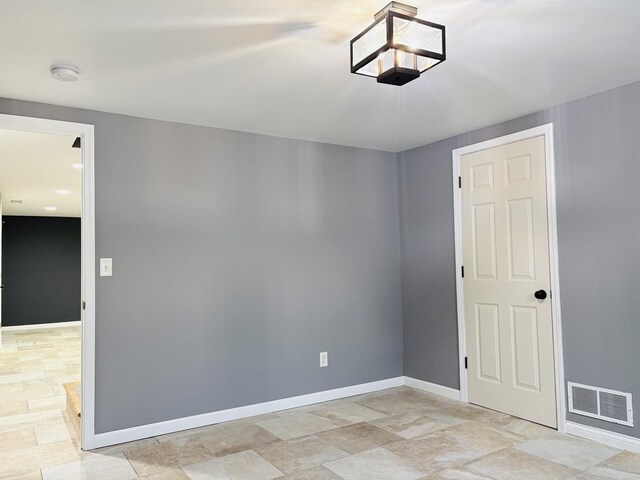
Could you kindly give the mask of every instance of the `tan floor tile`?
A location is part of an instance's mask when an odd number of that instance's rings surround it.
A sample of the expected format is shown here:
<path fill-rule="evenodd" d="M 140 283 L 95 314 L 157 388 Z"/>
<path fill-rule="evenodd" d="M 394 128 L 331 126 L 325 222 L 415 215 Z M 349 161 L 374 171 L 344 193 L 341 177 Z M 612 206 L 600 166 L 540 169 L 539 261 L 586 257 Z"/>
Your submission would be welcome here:
<path fill-rule="evenodd" d="M 310 435 L 335 428 L 337 426 L 329 420 L 309 413 L 301 413 L 293 415 L 257 422 L 257 424 L 266 430 L 284 440 Z"/>
<path fill-rule="evenodd" d="M 50 443 L 74 439 L 75 435 L 72 425 L 65 422 L 63 423 L 58 423 L 47 425 L 35 425 L 34 430 L 38 445 L 42 445 Z"/>
<path fill-rule="evenodd" d="M 450 427 L 451 425 L 434 419 L 425 415 L 423 410 L 417 410 L 396 415 L 383 417 L 384 418 L 368 422 L 383 429 L 407 439 L 420 436 Z"/>
<path fill-rule="evenodd" d="M 422 478 L 426 472 L 417 469 L 400 457 L 384 449 L 378 448 L 346 457 L 336 461 L 325 464 L 324 466 L 345 480 L 416 480 Z"/>
<path fill-rule="evenodd" d="M 442 470 L 421 480 L 493 480 L 489 477 L 484 475 L 477 472 L 474 472 L 465 467 L 456 467 L 454 468 Z"/>
<path fill-rule="evenodd" d="M 255 449 L 261 446 L 270 444 L 281 441 L 281 439 L 270 433 L 258 425 L 247 423 L 242 423 L 235 425 L 231 425 L 221 428 L 214 433 L 197 436 L 196 440 L 202 444 L 216 456 L 222 456 L 246 450 Z"/>
<path fill-rule="evenodd" d="M 628 451 L 624 451 L 606 460 L 604 463 L 609 466 L 616 467 L 628 472 L 633 473 L 640 474 L 640 453 L 633 453 Z"/>
<path fill-rule="evenodd" d="M 42 469 L 42 480 L 132 480 L 138 478 L 135 472 L 125 457 L 121 454 L 114 456 L 101 456 L 95 455 L 85 459 L 65 464 L 58 465 Z"/>
<path fill-rule="evenodd" d="M 309 412 L 312 414 L 326 418 L 338 426 L 344 426 L 356 423 L 366 422 L 382 418 L 385 414 L 356 403 L 341 403 L 341 404 L 317 407 Z"/>
<path fill-rule="evenodd" d="M 146 480 L 189 480 L 189 478 L 182 469 L 172 469 L 162 473 L 147 475 L 149 476 L 139 477 Z"/>
<path fill-rule="evenodd" d="M 283 480 L 342 480 L 340 477 L 324 467 L 318 467 L 310 469 L 304 470 L 287 475 L 280 478 Z"/>
<path fill-rule="evenodd" d="M 640 480 L 640 475 L 633 473 L 631 473 L 603 464 L 591 468 L 574 477 L 570 480 Z"/>
<path fill-rule="evenodd" d="M 11 430 L 26 428 L 31 428 L 37 425 L 42 425 L 61 422 L 65 420 L 61 410 L 51 410 L 49 411 L 31 412 L 22 414 L 0 417 L 0 432 Z"/>
<path fill-rule="evenodd" d="M 537 424 L 518 418 L 508 416 L 502 419 L 497 419 L 490 423 L 493 426 L 501 429 L 529 439 L 547 437 L 560 435 L 557 430 L 541 425 Z"/>
<path fill-rule="evenodd" d="M 26 401 L 6 401 L 1 403 L 0 404 L 0 417 L 21 414 L 30 412 Z"/>
<path fill-rule="evenodd" d="M 179 446 L 172 443 L 159 443 L 148 446 L 124 451 L 124 453 L 137 473 L 141 476 L 157 473 L 161 473 L 169 469 L 174 469 L 186 465 L 198 463 L 212 457 L 212 453 L 200 444 L 195 443 Z"/>
<path fill-rule="evenodd" d="M 563 480 L 568 479 L 580 472 L 577 470 L 510 448 L 493 454 L 488 455 L 477 461 L 466 466 L 472 470 L 479 472 L 497 480 Z"/>
<path fill-rule="evenodd" d="M 443 405 L 431 412 L 429 412 L 429 416 L 446 423 L 457 424 L 463 423 L 466 421 L 489 422 L 493 423 L 509 417 L 508 415 L 473 405 L 458 402 Z"/>
<path fill-rule="evenodd" d="M 35 467 L 45 468 L 51 466 L 63 464 L 85 458 L 92 455 L 81 451 L 78 447 L 77 443 L 70 441 L 64 441 L 44 445 L 24 448 L 8 451 L 0 450 L 0 478 L 14 476 L 29 474 L 33 472 Z"/>
<path fill-rule="evenodd" d="M 514 445 L 518 443 L 522 443 L 523 439 L 507 432 L 495 429 L 486 424 L 470 421 L 447 429 L 443 432 L 445 436 L 456 440 L 484 453 L 491 453 Z"/>
<path fill-rule="evenodd" d="M 621 451 L 604 445 L 574 437 L 564 436 L 557 436 L 550 438 L 545 438 L 533 439 L 514 447 L 520 451 L 579 470 L 585 470 L 598 464 L 619 453 Z"/>
<path fill-rule="evenodd" d="M 301 470 L 312 468 L 328 462 L 342 458 L 348 455 L 348 453 L 315 435 L 293 439 L 255 449 L 260 455 L 285 473 L 290 473 Z"/>
<path fill-rule="evenodd" d="M 458 442 L 440 433 L 435 433 L 423 437 L 404 441 L 385 446 L 384 448 L 405 459 L 418 468 L 423 470 L 427 473 L 433 473 L 439 470 L 459 465 L 479 458 L 483 456 L 483 452 L 478 451 L 467 445 Z"/>
<path fill-rule="evenodd" d="M 221 457 L 218 457 L 196 464 L 183 467 L 184 471 L 191 480 L 271 480 L 283 476 L 283 473 L 253 451 L 250 450 Z"/>
<path fill-rule="evenodd" d="M 319 437 L 330 442 L 334 445 L 343 450 L 350 453 L 355 453 L 371 449 L 392 443 L 402 441 L 403 438 L 367 423 L 360 423 L 324 432 L 318 434 Z"/>
<path fill-rule="evenodd" d="M 29 428 L 27 429 L 15 430 L 0 432 L 0 450 L 4 451 L 8 451 L 35 446 L 36 444 L 36 438 L 33 429 Z"/>
<path fill-rule="evenodd" d="M 401 390 L 386 394 L 367 398 L 357 402 L 360 404 L 377 411 L 390 415 L 394 415 L 414 410 L 423 409 L 429 406 L 435 407 L 441 405 L 435 396 L 420 392 L 416 390 Z M 443 398 L 441 402 L 447 400 Z"/>

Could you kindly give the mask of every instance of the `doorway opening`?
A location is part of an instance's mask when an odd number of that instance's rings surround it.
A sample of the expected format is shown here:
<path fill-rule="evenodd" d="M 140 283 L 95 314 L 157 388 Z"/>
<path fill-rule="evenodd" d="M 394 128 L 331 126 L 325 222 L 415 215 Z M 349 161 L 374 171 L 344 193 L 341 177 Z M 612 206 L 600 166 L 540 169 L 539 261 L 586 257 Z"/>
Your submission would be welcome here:
<path fill-rule="evenodd" d="M 461 398 L 460 399 L 565 431 L 565 398 L 559 285 L 553 139 L 553 124 L 543 126 L 453 150 L 456 280 Z"/>
<path fill-rule="evenodd" d="M 94 435 L 95 238 L 93 187 L 93 126 L 59 121 L 7 115 L 0 115 L 0 214 L 2 218 L 0 238 L 0 271 L 2 288 L 0 292 L 0 392 L 4 403 L 12 407 L 0 412 L 3 422 L 27 448 L 59 442 L 66 448 L 92 449 Z"/>

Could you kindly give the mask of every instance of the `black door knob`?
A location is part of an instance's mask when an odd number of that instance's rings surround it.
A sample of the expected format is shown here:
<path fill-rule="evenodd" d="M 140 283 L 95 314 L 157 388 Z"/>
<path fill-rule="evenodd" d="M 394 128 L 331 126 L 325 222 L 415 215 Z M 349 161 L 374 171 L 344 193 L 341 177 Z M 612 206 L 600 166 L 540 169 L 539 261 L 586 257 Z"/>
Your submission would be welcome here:
<path fill-rule="evenodd" d="M 536 299 L 543 300 L 547 298 L 547 292 L 544 290 L 539 290 L 535 292 L 534 295 Z"/>

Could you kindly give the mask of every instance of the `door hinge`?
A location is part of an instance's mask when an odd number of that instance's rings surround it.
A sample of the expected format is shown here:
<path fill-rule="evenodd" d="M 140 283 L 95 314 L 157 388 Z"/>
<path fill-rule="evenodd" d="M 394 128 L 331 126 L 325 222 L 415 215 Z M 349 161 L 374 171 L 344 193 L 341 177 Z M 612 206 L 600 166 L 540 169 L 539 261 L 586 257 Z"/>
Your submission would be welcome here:
<path fill-rule="evenodd" d="M 86 310 L 86 302 L 84 301 L 82 301 L 82 310 Z"/>
<path fill-rule="evenodd" d="M 461 275 L 463 279 L 464 277 L 464 266 L 461 266 Z"/>
<path fill-rule="evenodd" d="M 460 188 L 462 187 L 462 180 L 460 175 L 458 178 L 459 189 Z"/>
<path fill-rule="evenodd" d="M 468 357 L 465 357 L 464 363 L 465 367 L 465 369 L 468 369 Z"/>

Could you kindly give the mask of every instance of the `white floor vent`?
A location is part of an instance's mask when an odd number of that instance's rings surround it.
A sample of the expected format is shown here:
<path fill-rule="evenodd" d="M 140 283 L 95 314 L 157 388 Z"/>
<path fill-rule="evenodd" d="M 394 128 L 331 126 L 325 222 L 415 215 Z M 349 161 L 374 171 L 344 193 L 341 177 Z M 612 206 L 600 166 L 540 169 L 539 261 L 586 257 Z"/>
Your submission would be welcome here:
<path fill-rule="evenodd" d="M 568 383 L 569 412 L 594 418 L 622 425 L 633 426 L 633 415 L 632 394 L 569 382 Z"/>

